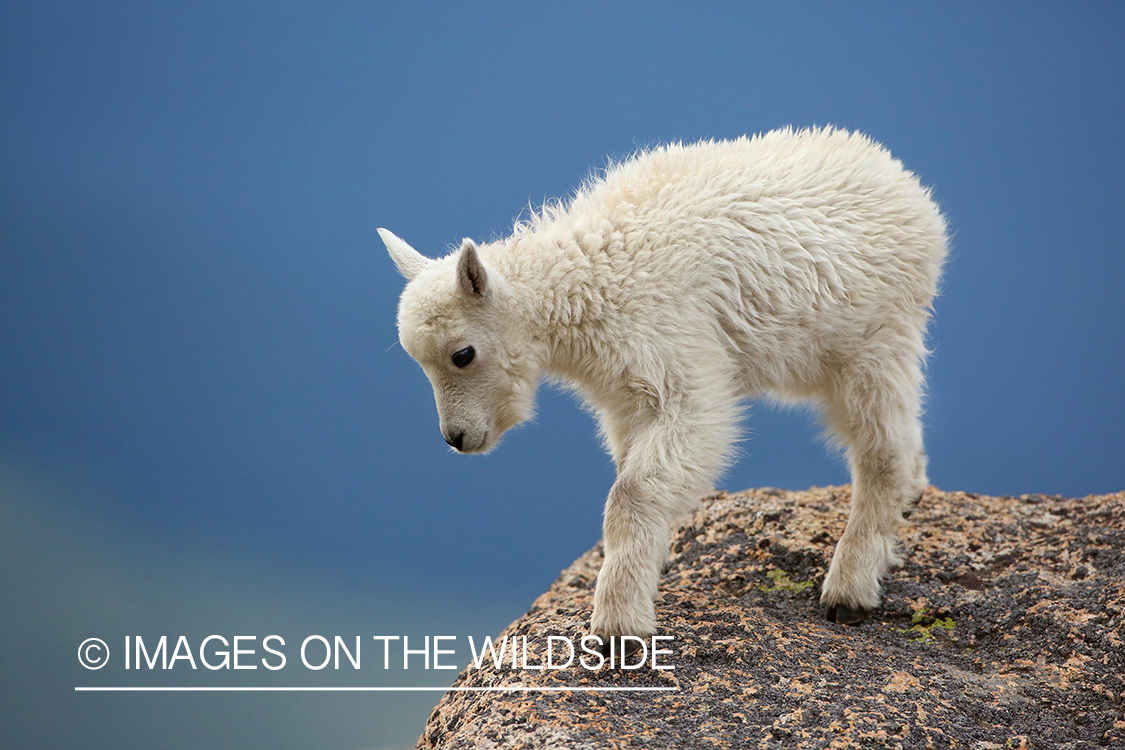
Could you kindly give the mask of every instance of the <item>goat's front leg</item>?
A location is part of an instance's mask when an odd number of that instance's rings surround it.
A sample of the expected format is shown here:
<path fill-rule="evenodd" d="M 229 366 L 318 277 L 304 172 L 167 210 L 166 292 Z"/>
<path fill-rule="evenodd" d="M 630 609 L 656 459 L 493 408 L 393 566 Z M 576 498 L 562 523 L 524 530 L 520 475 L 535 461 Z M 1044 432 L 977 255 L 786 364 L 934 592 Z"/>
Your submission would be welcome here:
<path fill-rule="evenodd" d="M 647 637 L 655 633 L 654 601 L 663 564 L 667 556 L 671 532 L 669 510 L 661 500 L 668 492 L 657 479 L 637 480 L 625 475 L 618 478 L 608 495 L 604 517 L 604 537 L 605 559 L 597 580 L 591 626 L 592 633 L 608 643 L 608 638 L 625 635 Z"/>
<path fill-rule="evenodd" d="M 667 559 L 673 520 L 696 509 L 700 498 L 712 491 L 714 481 L 733 443 L 738 417 L 737 396 L 725 389 L 734 380 L 713 366 L 720 356 L 707 351 L 691 360 L 710 364 L 703 374 L 679 380 L 644 413 L 625 416 L 603 414 L 603 434 L 607 435 L 619 472 L 606 501 L 603 524 L 605 557 L 596 585 L 590 633 L 603 638 L 633 636 L 645 638 L 656 633 L 654 602 L 663 566 Z"/>

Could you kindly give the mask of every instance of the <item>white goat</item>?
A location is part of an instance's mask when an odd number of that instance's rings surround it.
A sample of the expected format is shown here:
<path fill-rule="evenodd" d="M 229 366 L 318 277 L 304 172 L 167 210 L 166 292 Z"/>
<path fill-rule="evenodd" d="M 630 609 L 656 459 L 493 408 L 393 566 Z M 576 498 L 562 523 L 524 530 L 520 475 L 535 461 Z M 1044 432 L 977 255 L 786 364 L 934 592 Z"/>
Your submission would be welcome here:
<path fill-rule="evenodd" d="M 834 438 L 846 448 L 853 479 L 850 519 L 832 560 L 821 594 L 830 621 L 860 622 L 880 602 L 880 579 L 896 558 L 896 528 L 928 482 L 920 421 L 925 328 L 947 249 L 945 222 L 927 189 L 887 151 L 864 136 L 832 128 L 781 131 L 730 141 L 670 145 L 643 152 L 586 183 L 568 203 L 549 206 L 518 226 L 508 239 L 478 246 L 468 239 L 449 257 L 430 261 L 387 230 L 379 230 L 395 263 L 408 280 L 398 313 L 401 344 L 420 364 L 433 385 L 443 436 L 464 454 L 490 450 L 508 428 L 531 416 L 536 387 L 544 372 L 573 385 L 594 411 L 618 472 L 604 514 L 605 559 L 594 596 L 592 632 L 604 638 L 655 632 L 654 600 L 674 518 L 693 509 L 732 455 L 742 398 L 760 395 L 820 401 Z"/>

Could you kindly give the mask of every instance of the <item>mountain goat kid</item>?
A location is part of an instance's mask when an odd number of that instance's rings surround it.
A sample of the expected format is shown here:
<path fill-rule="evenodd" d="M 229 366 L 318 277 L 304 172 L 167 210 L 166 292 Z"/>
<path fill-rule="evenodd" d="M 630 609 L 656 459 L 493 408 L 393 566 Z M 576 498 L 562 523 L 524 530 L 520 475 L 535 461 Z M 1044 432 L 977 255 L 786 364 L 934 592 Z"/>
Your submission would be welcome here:
<path fill-rule="evenodd" d="M 401 345 L 419 363 L 432 384 L 444 439 L 460 453 L 487 453 L 507 430 L 531 416 L 536 387 L 544 373 L 573 384 L 596 415 L 618 472 L 603 512 L 605 559 L 596 584 L 591 632 L 604 639 L 655 633 L 654 601 L 675 517 L 693 510 L 730 458 L 744 397 L 818 400 L 834 437 L 845 447 L 853 482 L 849 520 L 832 559 L 820 596 L 830 622 L 858 624 L 880 603 L 880 580 L 896 558 L 896 527 L 928 483 L 920 420 L 925 328 L 947 249 L 945 221 L 926 188 L 882 147 L 863 135 L 829 128 L 776 131 L 751 138 L 660 146 L 608 167 L 601 179 L 590 179 L 567 204 L 549 205 L 517 225 L 510 238 L 478 246 L 468 239 L 448 257 L 431 261 L 386 229 L 378 230 L 400 272 L 409 280 L 400 300 L 398 322 Z"/>

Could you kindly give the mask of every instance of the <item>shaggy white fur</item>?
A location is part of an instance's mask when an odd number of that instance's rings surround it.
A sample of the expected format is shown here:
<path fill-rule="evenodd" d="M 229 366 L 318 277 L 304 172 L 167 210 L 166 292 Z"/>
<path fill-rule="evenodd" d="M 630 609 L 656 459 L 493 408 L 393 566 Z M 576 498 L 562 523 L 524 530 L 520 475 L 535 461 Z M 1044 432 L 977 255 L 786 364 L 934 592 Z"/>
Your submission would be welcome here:
<path fill-rule="evenodd" d="M 821 593 L 831 621 L 860 622 L 880 602 L 880 578 L 897 559 L 895 534 L 903 513 L 927 485 L 920 414 L 926 325 L 947 248 L 945 221 L 926 188 L 882 147 L 862 135 L 829 128 L 775 131 L 751 138 L 659 147 L 607 168 L 601 179 L 592 179 L 567 203 L 548 206 L 517 226 L 509 238 L 477 247 L 470 239 L 443 260 L 428 260 L 390 232 L 379 230 L 397 267 L 410 281 L 401 298 L 398 321 L 402 345 L 421 365 L 433 385 L 443 434 L 451 445 L 465 453 L 491 450 L 504 431 L 531 415 L 536 387 L 544 372 L 573 386 L 595 412 L 618 471 L 604 513 L 605 559 L 595 592 L 592 632 L 603 637 L 654 633 L 654 601 L 674 518 L 689 511 L 708 493 L 732 451 L 743 398 L 760 395 L 820 401 L 833 436 L 845 447 L 854 481 L 848 527 L 839 541 Z"/>

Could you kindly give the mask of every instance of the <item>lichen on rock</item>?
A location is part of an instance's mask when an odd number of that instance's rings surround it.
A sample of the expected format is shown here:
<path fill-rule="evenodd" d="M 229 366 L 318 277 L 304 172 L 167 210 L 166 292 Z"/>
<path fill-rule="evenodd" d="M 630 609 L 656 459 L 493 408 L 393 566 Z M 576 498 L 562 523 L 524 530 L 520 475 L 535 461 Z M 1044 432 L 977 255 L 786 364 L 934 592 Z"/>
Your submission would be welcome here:
<path fill-rule="evenodd" d="M 778 748 L 867 747 L 912 748 L 1125 747 L 1125 648 L 1122 625 L 1125 602 L 1125 492 L 1077 499 L 1031 495 L 1004 498 L 928 489 L 902 533 L 905 562 L 885 580 L 883 606 L 857 628 L 824 622 L 817 589 L 844 524 L 850 489 L 845 485 L 798 492 L 761 490 L 713 496 L 675 535 L 656 606 L 661 634 L 674 636 L 669 670 L 503 670 L 489 664 L 462 672 L 455 687 L 664 687 L 665 691 L 449 692 L 434 710 L 419 741 L 419 748 Z M 597 546 L 577 560 L 504 635 L 529 635 L 533 644 L 555 634 L 576 640 L 585 634 L 601 552 Z"/>

